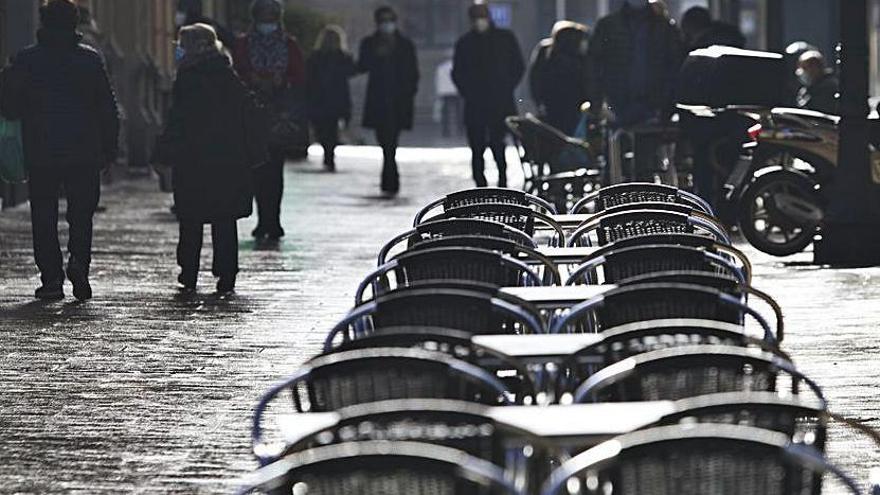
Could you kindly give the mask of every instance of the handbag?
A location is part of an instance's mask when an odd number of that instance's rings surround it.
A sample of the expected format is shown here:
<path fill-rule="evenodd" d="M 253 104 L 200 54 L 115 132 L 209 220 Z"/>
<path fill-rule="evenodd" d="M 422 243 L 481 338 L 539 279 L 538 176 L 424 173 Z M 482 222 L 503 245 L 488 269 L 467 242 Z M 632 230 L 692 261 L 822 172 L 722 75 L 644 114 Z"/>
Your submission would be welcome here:
<path fill-rule="evenodd" d="M 19 183 L 27 181 L 27 173 L 25 165 L 24 153 L 21 128 L 21 122 L 8 120 L 0 116 L 0 180 L 9 183 Z"/>
<path fill-rule="evenodd" d="M 283 149 L 290 149 L 307 146 L 308 127 L 308 123 L 306 115 L 305 100 L 300 92 L 293 88 L 288 88 L 278 94 L 269 105 L 269 137 L 271 146 Z"/>

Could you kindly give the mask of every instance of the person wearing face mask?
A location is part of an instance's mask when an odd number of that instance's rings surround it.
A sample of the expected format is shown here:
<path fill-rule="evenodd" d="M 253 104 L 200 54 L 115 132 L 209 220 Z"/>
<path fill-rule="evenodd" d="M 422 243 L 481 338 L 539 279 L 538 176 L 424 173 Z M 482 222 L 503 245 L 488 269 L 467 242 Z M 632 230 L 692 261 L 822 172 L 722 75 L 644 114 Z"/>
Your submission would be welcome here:
<path fill-rule="evenodd" d="M 298 104 L 305 87 L 305 66 L 302 53 L 296 40 L 286 32 L 282 25 L 283 9 L 280 0 L 255 0 L 251 7 L 253 22 L 252 29 L 239 39 L 233 53 L 235 70 L 268 109 L 271 116 L 272 126 L 269 139 L 271 144 L 269 160 L 255 171 L 254 186 L 258 216 L 258 223 L 251 235 L 258 240 L 276 241 L 285 235 L 281 222 L 281 204 L 283 192 L 283 169 L 287 151 L 292 146 L 301 124 L 297 117 Z"/>
<path fill-rule="evenodd" d="M 210 25 L 215 31 L 220 41 L 226 50 L 232 50 L 235 44 L 235 36 L 233 32 L 222 26 L 214 20 L 203 15 L 203 9 L 202 0 L 178 0 L 174 18 L 175 24 L 178 29 L 198 23 Z"/>
<path fill-rule="evenodd" d="M 472 153 L 472 167 L 473 179 L 478 187 L 484 187 L 488 185 L 484 172 L 484 154 L 487 146 L 491 151 L 498 169 L 498 187 L 507 187 L 505 149 L 505 139 L 507 132 L 505 118 L 517 113 L 514 93 L 525 72 L 525 65 L 518 41 L 512 31 L 496 27 L 491 20 L 489 6 L 484 3 L 476 3 L 469 8 L 472 29 L 458 40 L 455 46 L 453 66 L 453 79 L 465 103 L 465 123 L 469 143 Z"/>
<path fill-rule="evenodd" d="M 399 173 L 396 161 L 396 152 L 401 131 L 413 128 L 414 100 L 418 88 L 419 76 L 415 45 L 398 30 L 397 15 L 391 7 L 382 6 L 373 13 L 377 28 L 376 32 L 362 40 L 359 47 L 358 70 L 368 75 L 367 91 L 364 109 L 363 126 L 375 130 L 377 140 L 383 151 L 383 163 L 380 188 L 382 193 L 387 196 L 397 195 L 400 187 Z"/>
<path fill-rule="evenodd" d="M 580 108 L 583 103 L 595 99 L 595 85 L 591 78 L 592 74 L 586 54 L 588 38 L 586 25 L 570 23 L 564 27 L 555 31 L 552 42 L 541 56 L 543 60 L 534 61 L 531 71 L 532 89 L 534 96 L 543 109 L 542 120 L 569 136 L 573 133 L 582 116 Z"/>
<path fill-rule="evenodd" d="M 839 89 L 838 81 L 832 70 L 827 68 L 824 57 L 820 52 L 812 50 L 804 53 L 799 58 L 796 73 L 801 85 L 797 95 L 797 101 L 798 107 L 830 114 L 838 114 L 838 101 L 837 96 Z"/>
<path fill-rule="evenodd" d="M 322 145 L 324 152 L 324 166 L 327 171 L 335 171 L 335 161 L 334 150 L 338 142 L 340 125 L 347 126 L 351 118 L 351 109 L 352 105 L 348 80 L 357 72 L 354 60 L 348 49 L 345 32 L 339 25 L 327 25 L 319 34 L 313 51 L 307 62 L 307 94 L 310 119 L 318 141 Z"/>

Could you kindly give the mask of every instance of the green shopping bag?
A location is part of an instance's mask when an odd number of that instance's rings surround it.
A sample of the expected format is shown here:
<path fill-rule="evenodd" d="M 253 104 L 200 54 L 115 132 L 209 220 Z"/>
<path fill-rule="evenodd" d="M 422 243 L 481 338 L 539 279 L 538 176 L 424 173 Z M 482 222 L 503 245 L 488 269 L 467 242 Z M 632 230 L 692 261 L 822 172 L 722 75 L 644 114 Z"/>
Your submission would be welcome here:
<path fill-rule="evenodd" d="M 20 121 L 9 121 L 0 116 L 0 180 L 9 183 L 18 183 L 27 181 L 27 174 L 25 169 L 25 165 Z"/>

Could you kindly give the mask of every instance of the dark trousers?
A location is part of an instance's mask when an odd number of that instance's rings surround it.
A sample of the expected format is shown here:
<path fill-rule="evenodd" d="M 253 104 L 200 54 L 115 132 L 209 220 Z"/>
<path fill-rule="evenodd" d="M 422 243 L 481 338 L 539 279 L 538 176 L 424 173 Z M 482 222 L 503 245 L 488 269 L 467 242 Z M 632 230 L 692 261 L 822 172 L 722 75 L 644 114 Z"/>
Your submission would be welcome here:
<path fill-rule="evenodd" d="M 494 121 L 474 121 L 466 123 L 468 142 L 472 152 L 472 168 L 473 178 L 478 188 L 488 186 L 484 173 L 485 167 L 484 153 L 487 147 L 491 150 L 498 169 L 499 179 L 498 183 L 499 187 L 506 187 L 507 183 L 506 176 L 505 140 L 507 129 L 504 120 Z"/>
<path fill-rule="evenodd" d="M 258 219 L 258 229 L 268 233 L 275 233 L 282 230 L 280 218 L 282 197 L 284 185 L 283 174 L 285 159 L 285 151 L 278 149 L 271 149 L 269 160 L 264 164 L 256 169 L 254 173 L 254 190 L 257 207 Z"/>
<path fill-rule="evenodd" d="M 324 163 L 327 164 L 333 161 L 335 154 L 335 148 L 338 144 L 339 138 L 339 134 L 338 119 L 322 119 L 313 121 L 313 125 L 317 140 L 323 149 L 324 155 Z"/>
<path fill-rule="evenodd" d="M 212 263 L 212 272 L 215 276 L 224 278 L 235 276 L 239 270 L 238 261 L 238 240 L 237 223 L 235 217 L 212 222 L 211 227 L 212 244 L 214 253 Z M 195 278 L 199 270 L 200 262 L 200 253 L 202 246 L 204 224 L 200 221 L 181 219 L 179 226 L 179 240 L 177 248 L 177 262 L 186 277 Z"/>
<path fill-rule="evenodd" d="M 388 126 L 376 129 L 376 134 L 377 140 L 383 152 L 383 166 L 381 176 L 381 190 L 387 192 L 395 193 L 399 191 L 399 174 L 396 159 L 396 153 L 399 143 L 399 137 L 402 130 L 395 126 Z"/>
<path fill-rule="evenodd" d="M 93 219 L 100 197 L 100 175 L 98 169 L 90 168 L 69 167 L 62 170 L 39 170 L 32 173 L 28 184 L 30 199 L 34 255 L 44 284 L 64 279 L 63 260 L 58 237 L 58 219 L 59 197 L 63 185 L 67 200 L 66 218 L 69 228 L 68 250 L 69 258 L 68 264 L 88 274 L 91 258 L 93 227 Z"/>

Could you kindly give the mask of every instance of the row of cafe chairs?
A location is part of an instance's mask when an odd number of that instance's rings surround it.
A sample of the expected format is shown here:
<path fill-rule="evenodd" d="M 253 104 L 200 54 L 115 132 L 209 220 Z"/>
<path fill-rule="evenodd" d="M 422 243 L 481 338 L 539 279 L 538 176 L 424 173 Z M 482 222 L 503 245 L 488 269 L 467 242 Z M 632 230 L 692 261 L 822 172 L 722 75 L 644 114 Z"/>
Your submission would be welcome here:
<path fill-rule="evenodd" d="M 263 466 L 247 479 L 243 492 L 314 494 L 624 494 L 637 493 L 678 494 L 818 494 L 829 480 L 850 493 L 862 493 L 857 483 L 823 458 L 830 415 L 821 387 L 799 371 L 779 346 L 784 336 L 781 309 L 769 296 L 751 287 L 751 267 L 746 256 L 731 246 L 707 205 L 687 195 L 649 185 L 629 184 L 579 201 L 568 215 L 556 215 L 552 206 L 519 191 L 492 189 L 462 191 L 432 203 L 418 213 L 414 228 L 392 239 L 379 253 L 379 267 L 358 286 L 355 306 L 326 336 L 323 352 L 266 393 L 255 408 L 252 436 L 254 454 Z M 549 255 L 585 224 L 636 211 L 643 224 L 671 213 L 702 220 L 691 230 L 657 228 L 599 240 L 578 263 L 558 263 Z M 565 428 L 595 428 L 592 422 L 612 422 L 638 408 L 664 407 L 662 413 L 622 428 L 603 443 L 571 442 Z M 595 290 L 593 297 L 542 307 L 526 295 L 538 291 Z M 574 338 L 578 346 L 534 360 L 540 349 Z M 775 329 L 749 301 L 760 298 L 775 316 Z M 590 407 L 619 407 L 618 413 L 589 416 Z M 267 417 L 275 417 L 281 426 L 269 432 Z M 518 215 L 498 215 L 505 207 L 516 207 Z M 746 316 L 756 321 L 760 332 L 746 325 Z"/>

